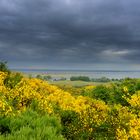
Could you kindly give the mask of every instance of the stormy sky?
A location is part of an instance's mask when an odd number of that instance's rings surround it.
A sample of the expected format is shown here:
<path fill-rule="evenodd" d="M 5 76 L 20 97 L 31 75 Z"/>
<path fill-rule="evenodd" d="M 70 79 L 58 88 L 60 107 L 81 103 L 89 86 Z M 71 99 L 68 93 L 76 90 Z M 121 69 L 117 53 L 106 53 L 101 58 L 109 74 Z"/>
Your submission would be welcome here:
<path fill-rule="evenodd" d="M 60 69 L 89 69 L 94 70 L 98 69 L 103 70 L 140 70 L 140 0 L 0 0 L 0 60 L 7 60 L 10 67 L 13 68 L 37 68 Z"/>

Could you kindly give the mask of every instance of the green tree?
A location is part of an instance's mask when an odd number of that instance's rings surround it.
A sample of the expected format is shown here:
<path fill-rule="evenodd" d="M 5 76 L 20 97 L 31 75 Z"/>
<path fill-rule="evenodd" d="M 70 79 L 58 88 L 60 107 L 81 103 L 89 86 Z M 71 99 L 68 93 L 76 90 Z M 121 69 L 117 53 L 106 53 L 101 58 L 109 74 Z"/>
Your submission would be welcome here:
<path fill-rule="evenodd" d="M 73 76 L 69 78 L 71 79 L 69 80 L 74 81 L 85 81 L 89 82 L 90 80 L 91 79 L 87 76 Z"/>
<path fill-rule="evenodd" d="M 43 77 L 44 80 L 48 80 L 47 81 L 52 79 L 53 78 L 49 75 L 47 75 Z"/>
<path fill-rule="evenodd" d="M 36 77 L 37 78 L 42 80 L 44 78 L 42 76 L 38 74 Z"/>
<path fill-rule="evenodd" d="M 5 61 L 0 61 L 0 71 L 5 72 L 11 73 L 10 72 L 10 71 L 7 65 L 7 62 Z"/>

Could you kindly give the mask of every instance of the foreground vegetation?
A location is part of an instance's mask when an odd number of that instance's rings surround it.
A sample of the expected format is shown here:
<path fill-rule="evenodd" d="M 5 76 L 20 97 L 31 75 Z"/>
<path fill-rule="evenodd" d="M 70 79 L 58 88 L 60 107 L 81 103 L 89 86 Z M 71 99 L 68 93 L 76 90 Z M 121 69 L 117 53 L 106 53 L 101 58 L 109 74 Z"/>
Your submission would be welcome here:
<path fill-rule="evenodd" d="M 135 140 L 139 140 L 140 136 L 140 81 L 136 79 L 125 79 L 121 82 L 107 85 L 91 86 L 86 86 L 78 88 L 74 87 L 59 87 L 49 84 L 45 81 L 39 79 L 33 78 L 27 78 L 23 77 L 20 73 L 6 72 L 1 71 L 0 74 L 0 140 L 14 140 L 18 139 L 25 140 L 61 140 L 65 139 L 80 140 L 126 140 L 130 139 Z"/>

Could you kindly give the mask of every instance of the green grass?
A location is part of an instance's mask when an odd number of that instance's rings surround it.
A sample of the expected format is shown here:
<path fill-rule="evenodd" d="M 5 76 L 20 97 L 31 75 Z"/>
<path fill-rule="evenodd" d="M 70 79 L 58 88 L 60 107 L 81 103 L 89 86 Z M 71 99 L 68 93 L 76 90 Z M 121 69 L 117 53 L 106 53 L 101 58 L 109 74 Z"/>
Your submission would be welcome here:
<path fill-rule="evenodd" d="M 78 81 L 71 81 L 67 80 L 65 81 L 49 81 L 49 83 L 54 85 L 61 86 L 68 85 L 76 87 L 80 87 L 90 85 L 97 85 L 106 84 L 110 84 L 108 83 L 96 82 L 92 82 Z"/>
<path fill-rule="evenodd" d="M 42 115 L 41 115 L 36 112 L 31 110 L 27 110 L 27 111 L 18 116 L 8 118 L 0 118 L 0 128 L 1 128 L 0 140 L 64 140 L 63 136 L 61 134 L 61 126 L 60 122 L 56 117 L 47 115 L 48 114 Z M 5 131 L 5 132 L 2 131 L 6 130 Z M 4 133 L 1 133 L 2 132 Z"/>

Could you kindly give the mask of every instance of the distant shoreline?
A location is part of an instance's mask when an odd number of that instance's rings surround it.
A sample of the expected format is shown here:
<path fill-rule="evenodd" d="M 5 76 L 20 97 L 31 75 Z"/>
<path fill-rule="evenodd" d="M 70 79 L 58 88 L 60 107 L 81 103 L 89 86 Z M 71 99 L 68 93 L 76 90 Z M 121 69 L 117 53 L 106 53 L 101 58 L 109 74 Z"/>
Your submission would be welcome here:
<path fill-rule="evenodd" d="M 73 72 L 71 71 L 75 72 L 77 71 L 78 72 L 140 72 L 140 70 L 77 70 L 71 69 L 73 70 L 63 69 L 12 69 L 10 70 L 17 71 L 23 71 L 21 72 L 28 71 L 60 71 L 64 72 L 62 71 Z"/>
<path fill-rule="evenodd" d="M 112 79 L 112 78 L 119 79 L 128 78 L 126 77 L 133 78 L 140 78 L 140 71 L 136 70 L 138 71 L 122 70 L 64 70 L 48 69 L 12 69 L 13 71 L 22 72 L 26 74 L 36 75 L 38 74 L 45 75 L 47 75 L 45 74 L 50 75 L 55 78 L 61 78 L 63 77 L 68 79 L 72 76 L 87 76 L 91 78 L 99 78 L 104 77 Z"/>

